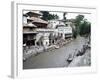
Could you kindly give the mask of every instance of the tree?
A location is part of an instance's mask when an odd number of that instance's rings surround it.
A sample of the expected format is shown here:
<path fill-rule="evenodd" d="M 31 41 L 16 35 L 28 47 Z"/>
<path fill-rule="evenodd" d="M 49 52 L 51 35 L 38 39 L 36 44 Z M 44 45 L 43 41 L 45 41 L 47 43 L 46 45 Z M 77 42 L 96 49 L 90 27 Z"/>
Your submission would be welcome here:
<path fill-rule="evenodd" d="M 84 15 L 80 15 L 76 16 L 75 22 L 75 26 L 79 26 L 81 22 L 84 18 Z"/>
<path fill-rule="evenodd" d="M 80 15 L 76 16 L 75 20 L 74 24 L 75 22 L 75 31 L 74 29 L 73 34 L 75 37 L 76 38 L 80 31 L 80 25 L 84 18 L 84 15 Z"/>
<path fill-rule="evenodd" d="M 41 18 L 43 18 L 41 19 L 48 21 L 46 20 L 58 19 L 59 19 L 59 17 L 56 13 L 56 16 L 55 14 L 51 14 L 47 11 L 41 11 L 42 15 L 43 14 Z"/>
<path fill-rule="evenodd" d="M 42 15 L 43 14 L 41 18 L 44 20 L 48 20 L 49 14 L 49 12 L 47 11 L 41 11 Z"/>
<path fill-rule="evenodd" d="M 59 16 L 57 14 L 53 17 L 55 17 L 55 19 L 59 19 Z"/>
<path fill-rule="evenodd" d="M 79 34 L 82 35 L 86 35 L 90 34 L 91 30 L 91 23 L 85 20 L 84 19 L 83 23 L 80 24 L 80 30 Z"/>
<path fill-rule="evenodd" d="M 68 13 L 64 12 L 63 15 L 63 20 L 66 20 L 66 14 Z"/>
<path fill-rule="evenodd" d="M 76 38 L 77 36 L 77 31 L 73 29 L 72 30 L 73 34 L 73 38 Z"/>
<path fill-rule="evenodd" d="M 76 27 L 74 31 L 73 30 L 73 35 L 76 39 L 77 35 L 82 35 L 80 36 L 85 35 L 89 35 L 91 32 L 91 23 L 87 21 L 84 17 L 84 15 L 78 15 L 77 17 L 76 15 L 75 23 L 75 27 Z"/>

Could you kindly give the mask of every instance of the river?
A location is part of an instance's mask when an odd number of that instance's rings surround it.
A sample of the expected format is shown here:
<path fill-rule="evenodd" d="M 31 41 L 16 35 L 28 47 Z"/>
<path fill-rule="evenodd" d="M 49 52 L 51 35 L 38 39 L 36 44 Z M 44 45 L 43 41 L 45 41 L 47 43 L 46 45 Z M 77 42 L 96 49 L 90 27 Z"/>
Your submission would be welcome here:
<path fill-rule="evenodd" d="M 44 52 L 36 56 L 33 56 L 28 59 L 24 62 L 23 63 L 23 69 L 32 69 L 47 68 L 51 68 L 64 67 L 68 66 L 68 62 L 67 64 L 66 60 L 68 57 L 68 55 L 75 52 L 75 49 L 79 49 L 79 51 L 82 47 L 84 43 L 85 44 L 87 40 L 86 38 L 82 37 L 77 37 L 77 38 L 73 40 L 69 43 L 68 43 L 64 46 L 58 49 L 52 51 L 46 52 Z"/>

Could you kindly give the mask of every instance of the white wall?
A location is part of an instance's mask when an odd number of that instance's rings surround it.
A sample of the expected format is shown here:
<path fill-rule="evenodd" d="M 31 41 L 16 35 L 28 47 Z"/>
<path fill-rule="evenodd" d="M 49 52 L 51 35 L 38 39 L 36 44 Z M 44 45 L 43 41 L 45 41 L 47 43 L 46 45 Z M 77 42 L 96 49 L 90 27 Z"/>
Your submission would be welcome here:
<path fill-rule="evenodd" d="M 0 80 L 13 80 L 9 77 L 10 73 L 11 61 L 10 62 L 11 58 L 11 0 L 0 0 L 0 11 L 1 9 L 0 14 L 0 38 L 1 36 L 0 41 Z M 95 44 L 97 48 L 98 49 L 94 52 L 98 53 L 98 62 L 97 60 L 98 66 L 98 72 L 93 74 L 89 73 L 83 74 L 67 75 L 58 76 L 48 77 L 42 77 L 38 78 L 40 77 L 33 79 L 35 78 L 29 79 L 24 79 L 27 80 L 100 80 L 100 76 L 99 78 L 100 74 L 100 50 L 99 52 L 100 48 L 100 26 L 98 26 L 97 32 L 94 33 L 98 35 L 95 35 L 96 42 Z M 38 4 L 44 4 L 48 5 L 46 4 L 61 5 L 67 5 L 65 6 L 69 5 L 88 6 L 93 6 L 98 8 L 98 13 L 97 17 L 99 22 L 100 20 L 100 0 L 27 0 L 28 1 L 33 2 L 33 4 L 37 3 Z M 100 22 L 97 24 L 100 25 Z M 22 79 L 20 80 L 25 80 L 23 79 Z M 23 0 L 25 1 L 27 1 L 25 0 Z"/>

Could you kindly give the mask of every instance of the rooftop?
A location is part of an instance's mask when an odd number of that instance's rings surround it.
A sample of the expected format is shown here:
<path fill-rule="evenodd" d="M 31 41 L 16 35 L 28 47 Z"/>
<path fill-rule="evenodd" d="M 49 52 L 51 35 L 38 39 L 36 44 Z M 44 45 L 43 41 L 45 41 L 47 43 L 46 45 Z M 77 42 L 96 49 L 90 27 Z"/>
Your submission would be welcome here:
<path fill-rule="evenodd" d="M 37 26 L 31 23 L 27 23 L 26 25 L 24 22 L 23 26 L 26 27 L 37 27 Z"/>
<path fill-rule="evenodd" d="M 28 19 L 30 20 L 34 20 L 31 22 L 36 23 L 34 22 L 39 23 L 48 24 L 48 22 L 39 18 L 35 17 L 32 17 Z"/>
<path fill-rule="evenodd" d="M 35 15 L 40 16 L 42 15 L 42 13 L 35 11 L 30 11 L 26 13 L 27 15 L 31 17 Z"/>
<path fill-rule="evenodd" d="M 24 31 L 23 34 L 36 34 L 38 32 L 34 31 Z"/>

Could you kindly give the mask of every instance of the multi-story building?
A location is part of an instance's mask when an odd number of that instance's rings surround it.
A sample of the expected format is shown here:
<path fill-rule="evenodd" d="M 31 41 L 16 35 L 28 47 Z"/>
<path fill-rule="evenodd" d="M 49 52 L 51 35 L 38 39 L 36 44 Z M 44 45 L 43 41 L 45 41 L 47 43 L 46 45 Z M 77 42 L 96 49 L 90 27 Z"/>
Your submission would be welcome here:
<path fill-rule="evenodd" d="M 65 24 L 66 23 L 61 20 L 52 20 L 48 22 L 50 23 L 49 28 L 51 24 L 52 28 L 57 29 L 55 33 L 54 33 L 56 37 L 57 35 L 58 39 L 60 38 L 64 39 L 73 37 L 72 36 L 72 28 L 70 24 L 70 23 L 65 22 L 67 23 Z"/>
<path fill-rule="evenodd" d="M 27 16 L 25 15 L 23 15 L 24 20 L 23 25 L 23 44 L 26 44 L 28 46 L 35 45 L 36 35 L 37 34 L 36 29 L 38 27 L 30 22 L 27 22 Z"/>
<path fill-rule="evenodd" d="M 23 15 L 23 43 L 27 45 L 27 46 L 31 46 L 34 45 L 32 46 L 36 45 L 34 46 L 39 45 L 37 46 L 45 45 L 45 42 L 46 44 L 49 39 L 47 38 L 44 37 L 48 37 L 46 36 L 41 32 L 38 31 L 37 33 L 38 28 L 39 29 L 46 29 L 47 27 L 48 22 L 44 20 L 43 20 L 39 17 L 43 15 L 42 14 L 38 12 L 35 12 L 31 11 L 26 13 Z"/>

